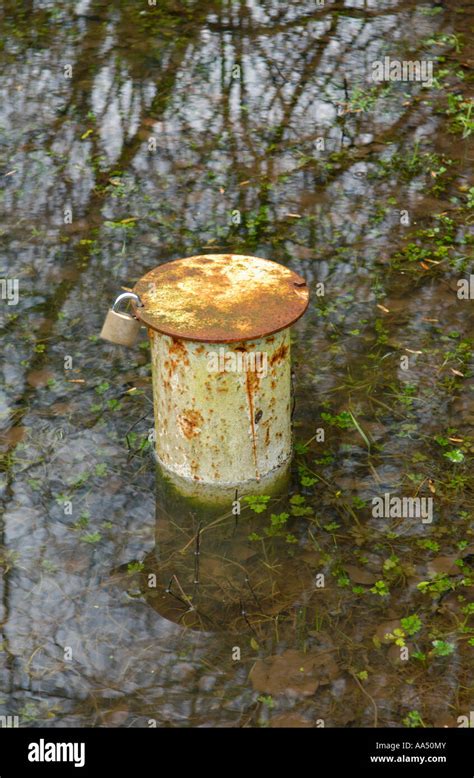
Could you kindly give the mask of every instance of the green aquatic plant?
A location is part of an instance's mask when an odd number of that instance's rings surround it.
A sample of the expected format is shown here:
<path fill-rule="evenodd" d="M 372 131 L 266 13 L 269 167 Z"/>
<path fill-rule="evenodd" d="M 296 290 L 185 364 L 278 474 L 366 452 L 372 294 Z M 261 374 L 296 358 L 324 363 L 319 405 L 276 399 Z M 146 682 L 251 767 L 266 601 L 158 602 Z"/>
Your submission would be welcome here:
<path fill-rule="evenodd" d="M 450 127 L 453 132 L 461 133 L 463 139 L 468 138 L 474 131 L 474 113 L 473 115 L 474 102 L 466 100 L 460 95 L 448 95 L 448 105 L 447 114 L 452 119 Z"/>
<path fill-rule="evenodd" d="M 270 496 L 264 495 L 248 495 L 243 498 L 247 504 L 250 509 L 257 514 L 262 513 L 267 509 L 268 502 L 270 501 Z"/>
<path fill-rule="evenodd" d="M 133 575 L 140 572 L 144 569 L 144 563 L 139 561 L 137 562 L 132 562 L 128 563 L 127 568 L 127 572 L 129 575 Z"/>
<path fill-rule="evenodd" d="M 421 620 L 417 614 L 412 615 L 408 616 L 401 619 L 401 625 L 403 629 L 408 636 L 412 636 L 421 630 L 422 624 Z"/>
<path fill-rule="evenodd" d="M 431 655 L 439 657 L 449 656 L 453 653 L 455 649 L 454 645 L 443 640 L 436 639 L 432 641 L 433 649 L 430 653 Z"/>
<path fill-rule="evenodd" d="M 432 594 L 437 597 L 438 596 L 456 588 L 456 584 L 449 576 L 440 574 L 442 575 L 436 575 L 431 581 L 423 581 L 418 584 L 417 588 L 420 592 Z"/>
<path fill-rule="evenodd" d="M 84 534 L 86 535 L 81 536 L 80 540 L 87 543 L 92 544 L 98 543 L 102 538 L 102 536 L 100 532 L 93 532 L 95 533 Z"/>
<path fill-rule="evenodd" d="M 389 588 L 387 584 L 384 580 L 376 581 L 373 587 L 371 587 L 370 592 L 377 594 L 383 597 L 388 596 L 390 593 Z"/>
<path fill-rule="evenodd" d="M 290 517 L 290 514 L 283 512 L 279 514 L 271 514 L 270 519 L 270 526 L 263 529 L 264 535 L 261 535 L 257 533 L 252 533 L 247 537 L 252 541 L 261 541 L 266 538 L 275 537 L 279 537 L 284 539 L 288 543 L 292 544 L 297 542 L 297 538 L 286 530 L 286 526 L 287 522 Z"/>
<path fill-rule="evenodd" d="M 400 628 L 395 628 L 392 633 L 386 633 L 384 637 L 388 640 L 394 642 L 394 644 L 400 647 L 404 647 L 406 644 L 405 640 L 406 634 L 404 630 Z"/>
<path fill-rule="evenodd" d="M 326 412 L 321 412 L 321 418 L 332 426 L 335 426 L 340 429 L 351 429 L 354 425 L 354 421 L 351 413 L 347 411 L 343 411 L 338 414 L 333 414 Z"/>
<path fill-rule="evenodd" d="M 421 716 L 418 710 L 411 710 L 403 720 L 403 724 L 407 727 L 412 728 L 425 728 L 425 725 Z"/>
<path fill-rule="evenodd" d="M 312 507 L 305 504 L 307 499 L 302 495 L 298 494 L 294 495 L 290 498 L 290 502 L 291 508 L 290 508 L 292 516 L 306 516 L 313 515 L 314 511 Z"/>
<path fill-rule="evenodd" d="M 444 453 L 443 456 L 448 459 L 452 462 L 454 463 L 458 463 L 463 462 L 465 457 L 464 456 L 463 452 L 459 449 L 454 449 L 454 450 L 447 452 Z"/>

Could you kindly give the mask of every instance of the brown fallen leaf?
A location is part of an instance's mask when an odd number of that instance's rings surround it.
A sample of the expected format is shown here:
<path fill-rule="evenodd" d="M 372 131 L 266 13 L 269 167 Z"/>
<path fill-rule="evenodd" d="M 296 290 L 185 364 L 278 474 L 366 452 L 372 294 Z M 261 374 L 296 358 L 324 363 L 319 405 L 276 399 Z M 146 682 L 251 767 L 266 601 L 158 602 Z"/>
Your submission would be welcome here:
<path fill-rule="evenodd" d="M 370 585 L 374 584 L 376 580 L 380 577 L 375 575 L 366 569 L 351 565 L 344 565 L 345 569 L 348 574 L 353 582 L 361 584 Z"/>
<path fill-rule="evenodd" d="M 255 690 L 273 695 L 283 693 L 288 691 L 304 695 L 313 695 L 320 684 L 328 683 L 330 679 L 338 675 L 339 670 L 335 660 L 331 657 L 329 652 L 325 651 L 315 654 L 304 653 L 293 649 L 289 649 L 282 654 L 272 656 L 264 660 L 258 660 L 251 669 L 249 677 Z"/>
<path fill-rule="evenodd" d="M 441 574 L 450 575 L 456 575 L 460 573 L 460 568 L 454 563 L 459 557 L 459 555 L 452 555 L 450 556 L 441 556 L 434 558 L 429 561 L 427 566 L 428 570 L 431 575 Z"/>
<path fill-rule="evenodd" d="M 30 371 L 27 376 L 27 381 L 32 387 L 37 388 L 43 387 L 47 385 L 50 380 L 54 378 L 54 374 L 50 371 L 46 369 L 41 370 L 36 370 Z"/>
<path fill-rule="evenodd" d="M 433 727 L 438 728 L 455 728 L 459 727 L 458 721 L 454 716 L 447 713 L 443 713 L 433 720 Z"/>
<path fill-rule="evenodd" d="M 301 560 L 308 564 L 311 567 L 317 567 L 321 565 L 321 553 L 313 550 L 306 550 L 300 555 Z"/>
<path fill-rule="evenodd" d="M 271 728 L 310 728 L 313 726 L 311 722 L 296 713 L 287 712 L 271 718 Z"/>
<path fill-rule="evenodd" d="M 107 727 L 118 727 L 123 726 L 129 717 L 130 713 L 127 708 L 119 708 L 114 710 L 108 711 L 101 714 L 101 720 L 102 726 Z"/>
<path fill-rule="evenodd" d="M 49 410 L 52 415 L 65 415 L 74 411 L 75 407 L 73 403 L 62 402 L 58 402 L 50 406 Z"/>
<path fill-rule="evenodd" d="M 22 441 L 26 433 L 27 428 L 23 426 L 15 426 L 7 430 L 0 432 L 0 443 L 8 445 L 14 445 Z"/>

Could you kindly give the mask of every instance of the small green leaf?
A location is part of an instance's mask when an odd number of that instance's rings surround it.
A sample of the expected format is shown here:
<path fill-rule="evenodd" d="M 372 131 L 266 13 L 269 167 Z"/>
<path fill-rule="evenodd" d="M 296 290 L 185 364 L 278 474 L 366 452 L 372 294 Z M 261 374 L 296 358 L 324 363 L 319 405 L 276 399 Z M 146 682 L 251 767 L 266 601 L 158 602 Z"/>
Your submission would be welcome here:
<path fill-rule="evenodd" d="M 245 501 L 250 509 L 256 513 L 261 513 L 265 511 L 267 507 L 267 503 L 270 501 L 270 496 L 264 495 L 251 495 L 243 497 Z"/>
<path fill-rule="evenodd" d="M 102 536 L 100 532 L 94 532 L 96 533 L 91 533 L 84 535 L 79 539 L 84 542 L 88 542 L 86 543 L 94 544 L 98 542 L 102 539 Z"/>
<path fill-rule="evenodd" d="M 413 615 L 405 617 L 401 619 L 401 623 L 402 627 L 406 634 L 410 636 L 415 634 L 421 630 L 422 623 L 418 615 L 414 614 Z"/>
<path fill-rule="evenodd" d="M 310 487 L 317 483 L 318 479 L 305 475 L 303 475 L 300 480 L 301 485 L 304 487 Z"/>
<path fill-rule="evenodd" d="M 434 647 L 432 654 L 435 656 L 447 656 L 453 653 L 455 648 L 453 644 L 447 642 L 442 640 L 435 640 L 431 642 Z"/>
<path fill-rule="evenodd" d="M 299 494 L 294 494 L 290 499 L 290 503 L 293 505 L 301 505 L 305 503 L 305 498 L 304 496 Z"/>
<path fill-rule="evenodd" d="M 459 463 L 463 461 L 465 457 L 464 456 L 463 452 L 459 449 L 454 449 L 454 450 L 447 452 L 444 453 L 444 457 L 455 463 Z"/>

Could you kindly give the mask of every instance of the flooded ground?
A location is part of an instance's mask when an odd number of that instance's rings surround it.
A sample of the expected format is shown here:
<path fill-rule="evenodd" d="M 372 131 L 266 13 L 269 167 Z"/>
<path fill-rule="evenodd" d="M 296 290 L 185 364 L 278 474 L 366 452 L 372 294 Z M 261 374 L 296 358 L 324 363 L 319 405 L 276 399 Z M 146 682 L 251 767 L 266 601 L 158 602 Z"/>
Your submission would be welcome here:
<path fill-rule="evenodd" d="M 281 3 L 276 0 L 134 3 L 128 1 L 2 0 L 0 155 L 2 221 L 0 278 L 19 280 L 19 302 L 3 288 L 2 314 L 0 608 L 0 715 L 19 715 L 21 726 L 223 727 L 336 726 L 455 726 L 474 709 L 474 481 L 473 300 L 458 298 L 458 281 L 473 274 L 473 7 L 468 2 L 350 1 Z M 303 275 L 313 287 L 310 308 L 293 330 L 296 456 L 282 497 L 242 501 L 242 514 L 186 506 L 156 479 L 148 435 L 153 424 L 149 350 L 145 335 L 135 351 L 114 347 L 98 339 L 104 315 L 115 295 L 160 262 L 194 254 L 230 251 L 275 259 Z M 371 82 L 372 62 L 384 59 L 433 61 L 433 83 Z M 372 500 L 385 494 L 432 499 L 432 519 L 374 516 Z"/>

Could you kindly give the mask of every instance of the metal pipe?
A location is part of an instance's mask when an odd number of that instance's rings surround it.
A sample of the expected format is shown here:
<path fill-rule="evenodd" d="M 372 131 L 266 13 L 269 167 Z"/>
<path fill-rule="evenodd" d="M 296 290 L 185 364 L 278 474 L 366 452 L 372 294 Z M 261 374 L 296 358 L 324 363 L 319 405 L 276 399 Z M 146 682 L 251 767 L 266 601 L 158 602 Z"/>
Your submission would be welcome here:
<path fill-rule="evenodd" d="M 304 313 L 308 304 L 308 290 L 304 279 L 283 266 L 263 259 L 238 255 L 205 255 L 167 263 L 150 272 L 135 285 L 135 290 L 144 305 L 135 309 L 135 316 L 147 326 L 151 343 L 157 458 L 166 471 L 177 478 L 189 482 L 230 488 L 235 485 L 258 483 L 286 466 L 292 454 L 291 410 L 290 325 Z"/>

